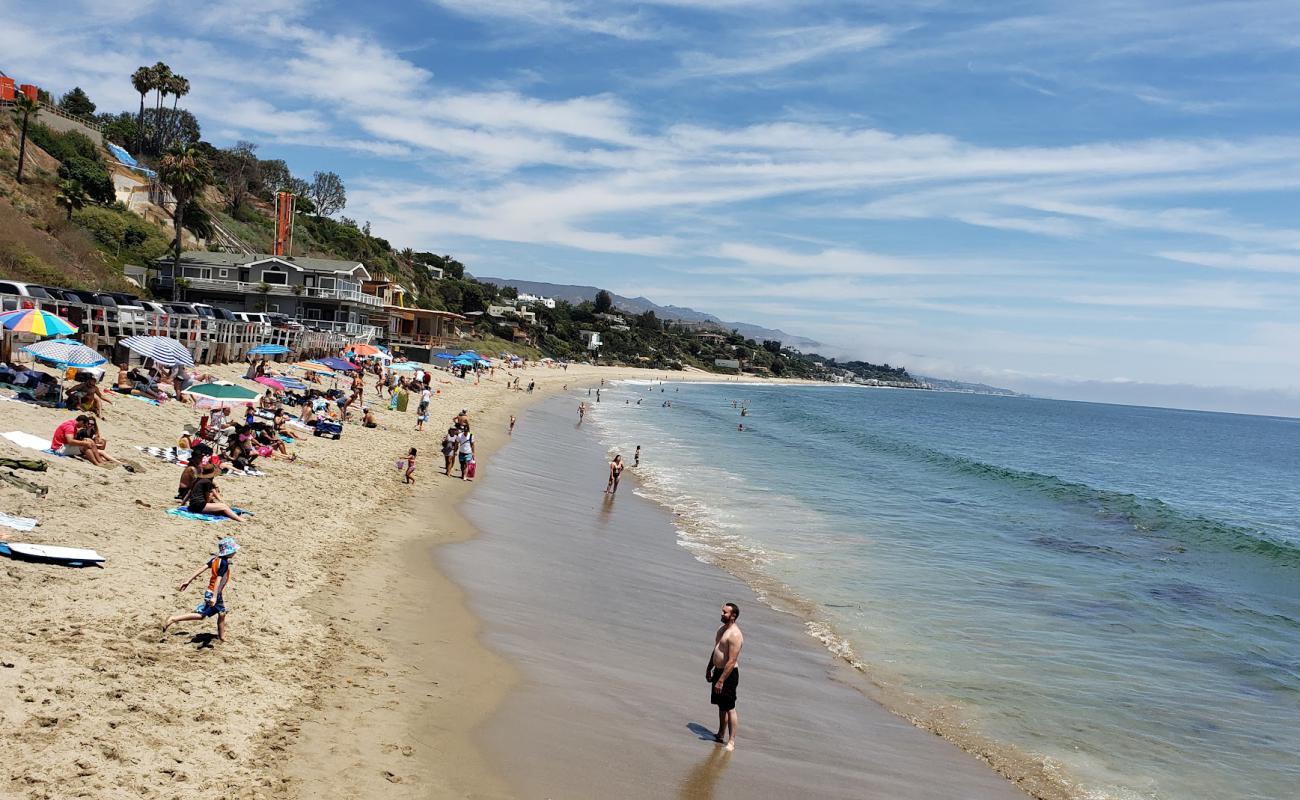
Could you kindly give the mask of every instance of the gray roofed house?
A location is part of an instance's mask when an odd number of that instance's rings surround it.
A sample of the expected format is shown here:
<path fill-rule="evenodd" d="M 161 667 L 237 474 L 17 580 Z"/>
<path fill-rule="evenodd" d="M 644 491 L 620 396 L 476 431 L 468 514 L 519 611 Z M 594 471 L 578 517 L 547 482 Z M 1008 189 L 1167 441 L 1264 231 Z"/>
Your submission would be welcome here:
<path fill-rule="evenodd" d="M 197 251 L 182 252 L 179 275 L 188 282 L 183 291 L 185 301 L 206 303 L 234 311 L 264 311 L 282 314 L 314 327 L 339 329 L 349 334 L 368 333 L 371 312 L 382 310 L 383 299 L 362 291 L 362 281 L 372 277 L 362 262 L 294 256 Z M 171 257 L 157 260 L 159 291 L 166 296 L 171 293 L 173 281 Z"/>

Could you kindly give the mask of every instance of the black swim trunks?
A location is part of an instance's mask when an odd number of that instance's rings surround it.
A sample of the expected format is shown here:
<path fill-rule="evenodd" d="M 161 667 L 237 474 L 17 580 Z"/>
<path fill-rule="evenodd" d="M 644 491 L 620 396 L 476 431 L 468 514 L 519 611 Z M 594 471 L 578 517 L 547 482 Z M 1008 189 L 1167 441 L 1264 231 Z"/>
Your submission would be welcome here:
<path fill-rule="evenodd" d="M 711 704 L 718 706 L 720 710 L 727 711 L 734 709 L 736 705 L 739 676 L 739 667 L 734 668 L 724 683 L 721 692 L 716 689 L 716 683 L 722 672 L 722 668 L 715 666 L 710 669 L 709 679 L 711 686 Z"/>

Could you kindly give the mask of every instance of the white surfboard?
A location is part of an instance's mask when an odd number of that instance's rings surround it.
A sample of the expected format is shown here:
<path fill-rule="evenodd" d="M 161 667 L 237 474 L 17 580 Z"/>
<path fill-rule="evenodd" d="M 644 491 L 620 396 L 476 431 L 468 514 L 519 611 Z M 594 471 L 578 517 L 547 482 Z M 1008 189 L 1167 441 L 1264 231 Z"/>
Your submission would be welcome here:
<path fill-rule="evenodd" d="M 92 549 L 87 549 L 13 542 L 7 542 L 7 546 L 13 553 L 23 556 L 53 561 L 97 563 L 105 562 L 105 558 Z"/>

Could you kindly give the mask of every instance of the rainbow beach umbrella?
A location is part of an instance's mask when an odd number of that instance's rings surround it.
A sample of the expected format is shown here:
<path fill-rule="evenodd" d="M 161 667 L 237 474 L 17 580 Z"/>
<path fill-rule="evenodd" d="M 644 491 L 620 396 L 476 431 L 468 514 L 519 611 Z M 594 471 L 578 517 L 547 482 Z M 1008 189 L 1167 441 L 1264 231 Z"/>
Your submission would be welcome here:
<path fill-rule="evenodd" d="M 65 336 L 76 332 L 78 328 L 57 315 L 37 309 L 21 309 L 14 311 L 6 312 L 0 315 L 0 327 L 16 332 L 29 333 L 40 336 Z"/>

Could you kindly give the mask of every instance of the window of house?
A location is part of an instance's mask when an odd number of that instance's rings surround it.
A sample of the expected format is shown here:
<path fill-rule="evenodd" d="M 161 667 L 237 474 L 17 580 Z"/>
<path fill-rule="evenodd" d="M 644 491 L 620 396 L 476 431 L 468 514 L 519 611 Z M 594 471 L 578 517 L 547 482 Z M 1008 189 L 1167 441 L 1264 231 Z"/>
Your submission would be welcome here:
<path fill-rule="evenodd" d="M 318 287 L 325 289 L 334 289 L 336 284 L 335 278 L 322 276 L 318 278 Z"/>
<path fill-rule="evenodd" d="M 274 303 L 268 304 L 267 311 L 274 313 L 280 313 L 280 308 L 279 304 Z"/>
<path fill-rule="evenodd" d="M 305 310 L 306 318 L 310 320 L 320 320 L 320 310 L 317 308 L 308 308 Z"/>
<path fill-rule="evenodd" d="M 229 277 L 229 269 L 219 269 L 217 272 L 217 278 L 225 279 Z"/>
<path fill-rule="evenodd" d="M 183 277 L 202 279 L 211 279 L 212 273 L 211 268 L 201 267 L 191 267 L 187 266 L 182 268 L 182 273 Z"/>
<path fill-rule="evenodd" d="M 269 270 L 265 270 L 262 274 L 262 280 L 268 284 L 279 285 L 288 285 L 287 272 Z"/>

